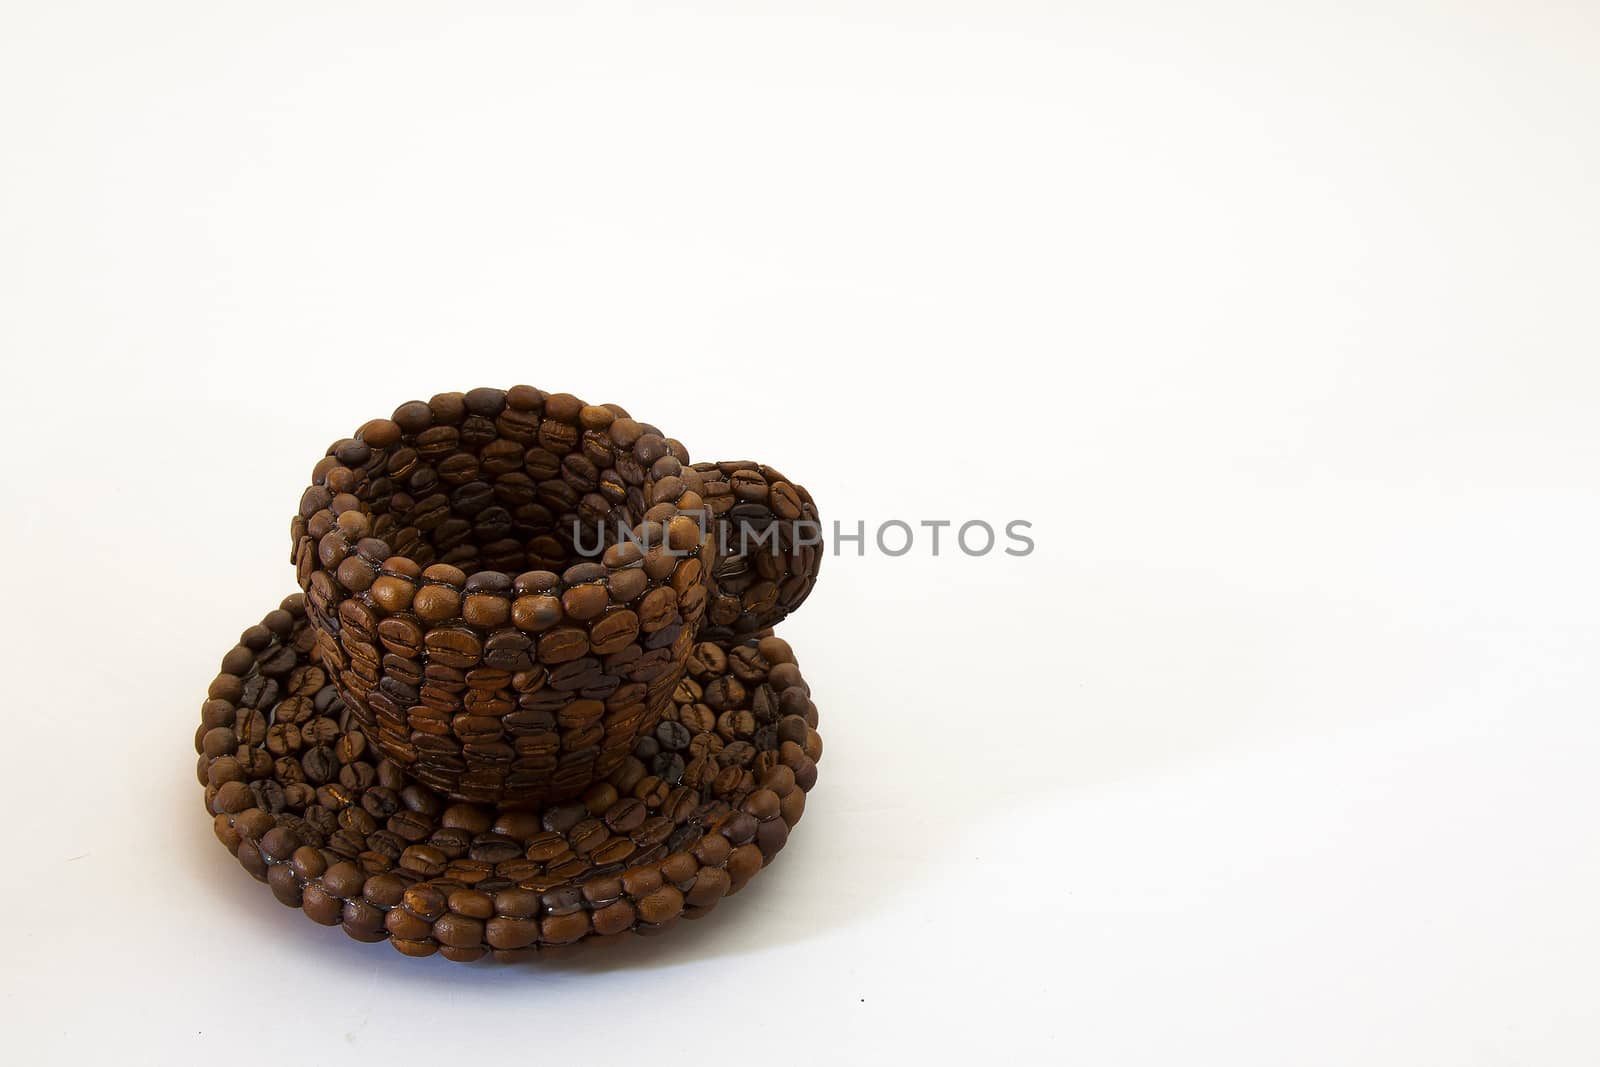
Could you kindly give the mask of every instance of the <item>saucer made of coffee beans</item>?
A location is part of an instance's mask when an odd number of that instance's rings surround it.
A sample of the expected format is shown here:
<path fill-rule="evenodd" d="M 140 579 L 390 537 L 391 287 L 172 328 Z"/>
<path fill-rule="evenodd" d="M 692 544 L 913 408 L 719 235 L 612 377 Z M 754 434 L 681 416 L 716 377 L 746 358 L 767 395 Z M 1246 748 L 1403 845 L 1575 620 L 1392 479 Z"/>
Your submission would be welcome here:
<path fill-rule="evenodd" d="M 627 933 L 651 934 L 708 913 L 720 899 L 741 889 L 779 852 L 802 814 L 821 753 L 816 710 L 788 643 L 767 633 L 735 641 L 704 641 L 694 647 L 686 672 L 660 722 L 620 767 L 577 799 L 539 809 L 451 802 L 416 782 L 371 747 L 311 653 L 315 641 L 299 593 L 243 633 L 211 684 L 195 739 L 199 774 L 216 835 L 252 876 L 267 883 L 279 901 L 362 942 L 388 941 L 404 955 L 516 960 L 556 946 L 617 940 Z"/>

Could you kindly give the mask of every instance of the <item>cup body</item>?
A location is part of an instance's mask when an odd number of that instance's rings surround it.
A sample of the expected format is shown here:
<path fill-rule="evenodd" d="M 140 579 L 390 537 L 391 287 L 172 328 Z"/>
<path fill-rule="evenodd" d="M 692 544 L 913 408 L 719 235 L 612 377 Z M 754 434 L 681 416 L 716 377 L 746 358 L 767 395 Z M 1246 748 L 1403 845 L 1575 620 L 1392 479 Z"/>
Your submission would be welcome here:
<path fill-rule="evenodd" d="M 705 613 L 715 556 L 712 516 L 700 492 L 705 483 L 681 444 L 617 408 L 523 386 L 445 394 L 404 405 L 333 445 L 316 467 L 292 526 L 293 558 L 320 660 L 368 740 L 420 782 L 454 799 L 497 804 L 543 804 L 574 797 L 621 766 L 668 706 Z"/>

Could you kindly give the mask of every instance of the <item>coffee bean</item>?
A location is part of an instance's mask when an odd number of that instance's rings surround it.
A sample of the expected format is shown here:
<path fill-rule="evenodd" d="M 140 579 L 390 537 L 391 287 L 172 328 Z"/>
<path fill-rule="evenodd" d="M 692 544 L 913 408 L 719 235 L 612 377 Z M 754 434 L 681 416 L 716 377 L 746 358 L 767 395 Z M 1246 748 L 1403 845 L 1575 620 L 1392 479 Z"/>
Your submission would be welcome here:
<path fill-rule="evenodd" d="M 489 418 L 499 415 L 506 405 L 507 395 L 504 390 L 484 387 L 471 390 L 464 395 L 463 402 L 465 409 L 473 415 Z"/>
<path fill-rule="evenodd" d="M 424 639 L 424 646 L 430 663 L 460 669 L 477 665 L 483 650 L 482 642 L 474 631 L 466 627 L 445 627 L 429 630 Z"/>
<path fill-rule="evenodd" d="M 636 912 L 631 902 L 627 900 L 619 900 L 594 911 L 590 916 L 593 929 L 597 934 L 610 935 L 621 933 L 632 927 L 637 917 Z"/>
<path fill-rule="evenodd" d="M 549 665 L 555 665 L 572 661 L 586 654 L 590 648 L 586 632 L 575 627 L 561 627 L 547 632 L 540 637 L 537 644 L 537 654 L 540 662 Z"/>
<path fill-rule="evenodd" d="M 589 859 L 595 866 L 593 873 L 619 871 L 623 869 L 624 861 L 628 861 L 635 856 L 638 846 L 626 836 L 615 836 L 608 839 L 599 847 L 589 854 Z"/>
<path fill-rule="evenodd" d="M 548 944 L 567 944 L 577 941 L 589 933 L 591 928 L 589 914 L 581 910 L 569 914 L 551 916 L 544 919 L 541 924 L 541 936 Z"/>
<path fill-rule="evenodd" d="M 665 752 L 656 756 L 652 762 L 651 767 L 653 774 L 668 782 L 674 782 L 681 778 L 686 765 L 682 756 L 674 752 Z"/>
<path fill-rule="evenodd" d="M 511 618 L 511 601 L 502 596 L 491 594 L 471 594 L 465 598 L 462 608 L 462 617 L 468 624 L 488 629 L 502 625 Z"/>
<path fill-rule="evenodd" d="M 265 742 L 269 752 L 276 757 L 298 753 L 302 745 L 298 728 L 292 723 L 277 722 L 268 728 Z"/>
<path fill-rule="evenodd" d="M 586 621 L 600 615 L 606 608 L 609 602 L 609 590 L 602 584 L 591 584 L 578 586 L 568 589 L 562 596 L 562 607 L 568 617 L 578 621 Z"/>
<path fill-rule="evenodd" d="M 665 885 L 639 900 L 638 905 L 639 919 L 643 922 L 654 924 L 661 924 L 676 918 L 682 913 L 684 902 L 682 893 L 673 886 Z"/>
<path fill-rule="evenodd" d="M 532 945 L 538 940 L 540 929 L 539 924 L 531 917 L 502 916 L 491 917 L 485 924 L 484 939 L 489 946 L 498 950 L 520 949 Z"/>
<path fill-rule="evenodd" d="M 660 744 L 670 751 L 677 752 L 687 749 L 693 736 L 688 728 L 678 721 L 663 721 L 656 728 L 655 735 Z"/>
<path fill-rule="evenodd" d="M 652 633 L 670 624 L 677 616 L 677 595 L 668 587 L 658 587 L 645 595 L 638 610 L 641 630 L 646 633 Z"/>
<path fill-rule="evenodd" d="M 214 758 L 202 757 L 201 766 L 205 768 L 205 782 L 211 786 L 219 788 L 224 784 L 231 781 L 242 781 L 244 777 L 243 769 L 237 760 L 227 754 Z"/>
<path fill-rule="evenodd" d="M 448 620 L 458 613 L 460 606 L 460 593 L 453 588 L 443 585 L 426 585 L 417 590 L 413 598 L 412 606 L 418 616 L 426 621 L 435 622 Z"/>
<path fill-rule="evenodd" d="M 267 813 L 276 814 L 282 812 L 288 806 L 283 784 L 273 779 L 260 779 L 250 783 L 250 790 L 256 806 Z"/>
<path fill-rule="evenodd" d="M 590 643 L 594 652 L 601 655 L 608 655 L 619 651 L 631 644 L 640 632 L 640 619 L 635 612 L 625 609 L 609 611 L 590 627 Z"/>
<path fill-rule="evenodd" d="M 753 736 L 756 729 L 756 721 L 753 713 L 742 709 L 731 709 L 718 716 L 716 731 L 725 741 L 731 742 L 737 739 L 746 740 Z"/>
<path fill-rule="evenodd" d="M 201 739 L 201 754 L 207 759 L 214 759 L 232 754 L 238 748 L 239 740 L 234 730 L 223 726 L 219 726 L 205 732 Z"/>
<path fill-rule="evenodd" d="M 431 878 L 443 873 L 449 858 L 438 849 L 430 845 L 411 845 L 403 850 L 399 857 L 399 865 L 404 869 L 424 878 Z"/>
<path fill-rule="evenodd" d="M 685 902 L 688 907 L 702 908 L 712 906 L 730 891 L 731 879 L 726 871 L 709 866 L 700 868 L 694 877 L 693 883 L 685 895 Z"/>
<path fill-rule="evenodd" d="M 493 899 L 489 894 L 469 889 L 460 889 L 449 893 L 448 904 L 451 911 L 474 919 L 487 920 L 494 914 Z"/>
<path fill-rule="evenodd" d="M 478 836 L 471 844 L 470 854 L 475 860 L 497 864 L 523 856 L 523 846 L 514 839 L 500 835 L 487 834 Z"/>
<path fill-rule="evenodd" d="M 471 947 L 481 943 L 484 935 L 484 926 L 483 921 L 452 912 L 448 912 L 433 924 L 433 937 L 442 945 L 461 948 Z"/>
<path fill-rule="evenodd" d="M 299 757 L 307 781 L 318 786 L 335 778 L 338 772 L 340 761 L 334 750 L 324 744 L 309 749 Z"/>
<path fill-rule="evenodd" d="M 743 812 L 762 821 L 774 819 L 778 817 L 780 799 L 774 791 L 767 789 L 758 789 L 747 797 L 741 808 Z"/>
<path fill-rule="evenodd" d="M 737 846 L 730 854 L 725 869 L 732 880 L 731 892 L 736 891 L 760 870 L 764 862 L 764 858 L 760 849 L 755 843 Z"/>
<path fill-rule="evenodd" d="M 511 609 L 513 622 L 520 629 L 533 633 L 543 632 L 560 622 L 563 616 L 562 602 L 559 598 L 548 594 L 523 595 L 513 601 Z"/>
<path fill-rule="evenodd" d="M 609 837 L 609 831 L 600 819 L 586 819 L 574 826 L 567 834 L 569 845 L 576 854 L 585 855 L 597 848 Z"/>
<path fill-rule="evenodd" d="M 627 569 L 617 571 L 612 574 L 608 583 L 610 596 L 617 603 L 631 603 L 645 592 L 648 584 L 648 577 L 641 567 L 635 566 Z"/>
<path fill-rule="evenodd" d="M 608 782 L 598 782 L 586 789 L 582 795 L 581 800 L 588 812 L 594 815 L 604 815 L 612 805 L 616 804 L 619 799 L 620 795 L 615 786 Z"/>
<path fill-rule="evenodd" d="M 432 830 L 432 821 L 425 816 L 411 811 L 401 811 L 390 817 L 386 825 L 390 831 L 410 843 L 416 843 L 428 839 Z"/>
<path fill-rule="evenodd" d="M 385 649 L 394 654 L 407 659 L 416 658 L 422 650 L 424 633 L 421 627 L 413 620 L 400 616 L 394 616 L 381 620 L 377 629 L 378 636 Z"/>

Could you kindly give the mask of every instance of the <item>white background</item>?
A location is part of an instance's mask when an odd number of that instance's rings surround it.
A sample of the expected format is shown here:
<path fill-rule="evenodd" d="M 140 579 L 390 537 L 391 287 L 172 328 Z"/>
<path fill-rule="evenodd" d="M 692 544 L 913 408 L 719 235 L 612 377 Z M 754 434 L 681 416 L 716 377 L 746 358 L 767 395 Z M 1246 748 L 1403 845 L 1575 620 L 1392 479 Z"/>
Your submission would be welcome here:
<path fill-rule="evenodd" d="M 618 1055 L 669 1062 L 1592 1065 L 1600 1060 L 1600 692 L 1597 543 L 1600 22 L 1591 3 L 1387 3 L 840 4 L 784 16 L 747 3 L 633 11 L 622 5 L 4 3 L 0 29 L 0 355 L 3 362 L 4 838 L 0 1021 L 13 1063 L 616 1062 Z M 414 396 L 518 381 L 621 404 L 686 441 L 698 459 L 759 457 L 810 486 L 828 521 L 1031 520 L 1038 549 L 1028 558 L 868 554 L 828 559 L 815 597 L 785 628 L 819 700 L 826 752 L 806 816 L 777 864 L 701 924 L 556 966 L 463 967 L 355 943 L 280 906 L 215 843 L 194 776 L 191 740 L 205 686 L 238 633 L 292 589 L 287 519 L 326 444 Z"/>

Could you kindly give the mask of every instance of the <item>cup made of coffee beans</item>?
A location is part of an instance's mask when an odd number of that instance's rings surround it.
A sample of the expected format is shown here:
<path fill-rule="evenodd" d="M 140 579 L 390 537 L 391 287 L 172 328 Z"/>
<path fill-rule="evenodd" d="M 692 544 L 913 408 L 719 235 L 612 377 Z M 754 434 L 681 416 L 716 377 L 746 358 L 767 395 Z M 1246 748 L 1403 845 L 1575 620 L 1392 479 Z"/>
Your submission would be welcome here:
<path fill-rule="evenodd" d="M 534 805 L 569 799 L 612 772 L 657 723 L 702 632 L 723 638 L 757 633 L 781 620 L 808 596 L 820 565 L 821 549 L 803 534 L 817 513 L 809 494 L 771 469 L 749 462 L 691 465 L 685 446 L 615 405 L 590 405 L 569 394 L 519 387 L 443 394 L 405 404 L 332 445 L 316 467 L 292 524 L 293 559 L 316 641 L 314 651 L 369 741 L 423 784 L 462 801 Z"/>

